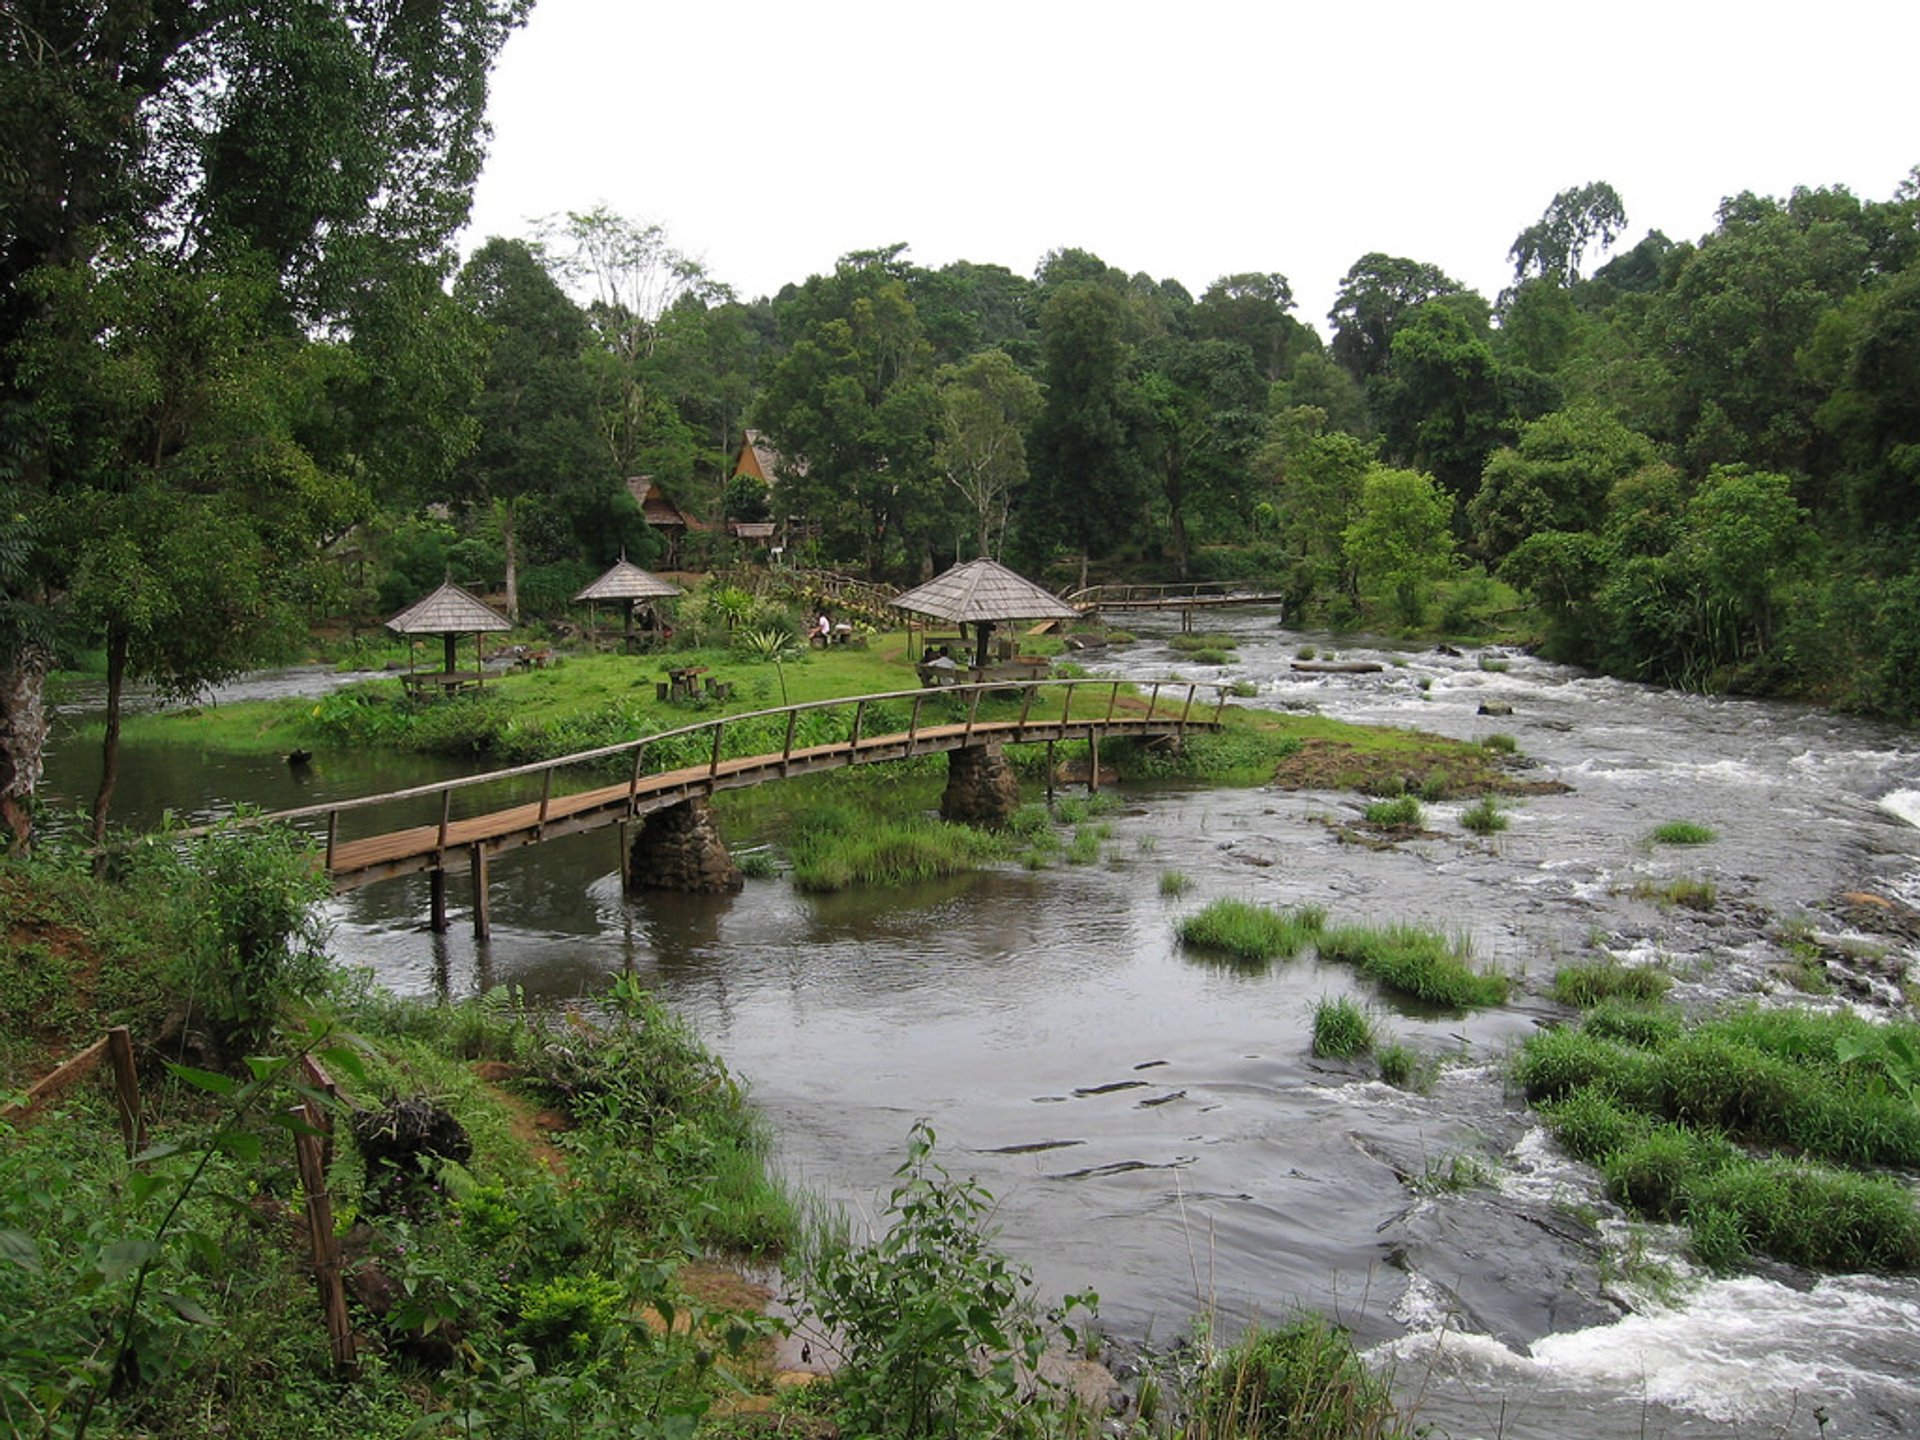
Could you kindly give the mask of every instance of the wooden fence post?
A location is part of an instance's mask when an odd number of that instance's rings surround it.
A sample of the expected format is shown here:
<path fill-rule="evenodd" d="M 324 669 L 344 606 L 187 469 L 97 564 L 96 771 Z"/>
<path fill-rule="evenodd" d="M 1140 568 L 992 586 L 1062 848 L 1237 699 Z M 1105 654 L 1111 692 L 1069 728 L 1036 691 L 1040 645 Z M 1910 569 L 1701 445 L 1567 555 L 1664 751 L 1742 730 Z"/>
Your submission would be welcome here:
<path fill-rule="evenodd" d="M 333 1119 L 328 1109 L 310 1097 L 292 1112 L 303 1127 L 294 1131 L 296 1163 L 305 1197 L 305 1210 L 311 1251 L 334 1368 L 342 1374 L 353 1374 L 357 1368 L 356 1343 L 347 1310 L 340 1243 L 336 1235 L 326 1172 L 332 1157 Z M 337 1087 L 317 1060 L 308 1054 L 301 1061 L 307 1083 L 330 1096 L 337 1095 Z"/>
<path fill-rule="evenodd" d="M 146 1147 L 136 1064 L 129 1029 L 124 1026 L 115 1026 L 107 1032 L 108 1054 L 113 1067 L 116 1099 L 120 1125 L 130 1159 Z"/>

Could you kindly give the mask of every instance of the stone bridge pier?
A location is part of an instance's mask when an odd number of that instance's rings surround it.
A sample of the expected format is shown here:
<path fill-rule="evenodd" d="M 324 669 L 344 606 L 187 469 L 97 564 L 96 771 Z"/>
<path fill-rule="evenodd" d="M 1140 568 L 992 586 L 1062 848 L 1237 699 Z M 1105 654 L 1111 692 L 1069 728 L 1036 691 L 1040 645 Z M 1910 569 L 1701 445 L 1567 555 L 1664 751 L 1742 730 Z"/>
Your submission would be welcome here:
<path fill-rule="evenodd" d="M 1010 819 L 1019 804 L 1019 789 L 1016 775 L 1001 746 L 993 743 L 963 747 L 949 752 L 947 785 L 942 797 L 940 814 L 944 820 L 973 823 L 1000 824 Z"/>
<path fill-rule="evenodd" d="M 740 890 L 745 877 L 724 846 L 708 798 L 696 797 L 646 815 L 636 826 L 625 855 L 624 878 L 627 889 L 662 889 L 696 893 L 722 893 Z"/>

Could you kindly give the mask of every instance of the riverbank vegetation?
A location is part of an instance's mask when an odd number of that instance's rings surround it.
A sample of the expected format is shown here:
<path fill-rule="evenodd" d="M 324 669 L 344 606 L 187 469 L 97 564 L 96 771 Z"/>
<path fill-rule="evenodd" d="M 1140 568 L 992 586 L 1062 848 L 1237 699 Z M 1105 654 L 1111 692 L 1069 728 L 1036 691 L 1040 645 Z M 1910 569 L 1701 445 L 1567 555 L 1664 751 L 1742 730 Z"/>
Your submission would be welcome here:
<path fill-rule="evenodd" d="M 876 1234 L 811 1218 L 767 1176 L 765 1130 L 733 1076 L 643 990 L 625 979 L 563 1011 L 533 1009 L 505 990 L 449 1005 L 398 1000 L 335 968 L 311 969 L 318 939 L 303 903 L 312 875 L 288 837 L 223 849 L 225 832 L 184 848 L 149 846 L 107 883 L 53 845 L 0 871 L 0 1098 L 0 1408 L 12 1432 L 54 1436 L 200 1435 L 211 1411 L 255 1436 L 740 1436 L 773 1404 L 784 1434 L 912 1437 L 987 1432 L 1067 1439 L 1110 1433 L 1104 1381 L 1074 1381 L 1100 1344 L 1091 1293 L 1038 1309 L 1030 1275 L 990 1244 L 991 1195 L 936 1163 L 931 1132 L 917 1126 Z M 1309 1319 L 1150 1362 L 1131 1435 L 1201 1439 L 1401 1433 L 1386 1390 L 1326 1321 Z M 14 1105 L 28 1083 L 109 1024 L 129 1026 L 141 1058 L 142 1149 L 128 1156 L 110 1088 L 84 1081 L 24 1111 Z M 295 1138 L 320 1121 L 333 1133 L 325 1183 L 348 1298 L 353 1360 L 343 1363 L 314 1296 L 308 1192 L 295 1163 Z M 833 1378 L 777 1394 L 770 1292 L 726 1262 L 781 1258 Z M 195 969 L 249 982 L 245 1059 L 226 1013 L 181 1001 L 172 944 L 193 948 Z"/>
<path fill-rule="evenodd" d="M 1569 1152 L 1599 1168 L 1613 1197 L 1636 1215 L 1685 1225 L 1701 1263 L 1724 1270 L 1758 1254 L 1820 1270 L 1920 1270 L 1920 1214 L 1908 1187 L 1883 1169 L 1920 1169 L 1920 1109 L 1903 1085 L 1899 1055 L 1920 1045 L 1920 1027 L 1908 1021 L 1877 1025 L 1852 1015 L 1746 1008 L 1713 1017 L 1684 1018 L 1676 1007 L 1650 1003 L 1664 986 L 1634 984 L 1626 978 L 1655 972 L 1623 968 L 1602 984 L 1591 970 L 1566 984 L 1567 997 L 1590 1005 L 1579 1022 L 1531 1036 L 1515 1058 L 1512 1076 Z"/>

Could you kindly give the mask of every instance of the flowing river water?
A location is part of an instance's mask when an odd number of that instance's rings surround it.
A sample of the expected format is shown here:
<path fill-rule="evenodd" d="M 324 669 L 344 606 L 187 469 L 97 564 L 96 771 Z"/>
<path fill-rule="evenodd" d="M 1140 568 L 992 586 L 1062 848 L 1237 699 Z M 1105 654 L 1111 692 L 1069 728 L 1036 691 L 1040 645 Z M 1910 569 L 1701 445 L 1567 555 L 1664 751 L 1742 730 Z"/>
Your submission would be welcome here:
<path fill-rule="evenodd" d="M 1403 650 L 1288 631 L 1272 612 L 1244 609 L 1202 621 L 1237 640 L 1232 665 L 1199 667 L 1167 647 L 1177 620 L 1128 617 L 1141 642 L 1090 662 L 1101 673 L 1243 680 L 1258 692 L 1242 702 L 1472 739 L 1512 734 L 1534 777 L 1572 787 L 1512 802 L 1510 828 L 1483 841 L 1458 825 L 1459 803 L 1427 806 L 1428 836 L 1379 851 L 1343 842 L 1335 826 L 1363 803 L 1346 793 L 1127 787 L 1097 864 L 992 871 L 910 891 L 805 897 L 777 878 L 725 898 L 622 893 L 608 833 L 518 851 L 495 865 L 492 940 L 425 932 L 425 882 L 389 881 L 332 902 L 336 953 L 399 992 L 461 994 L 507 983 L 555 999 L 585 993 L 626 969 L 660 992 L 753 1087 L 789 1178 L 870 1217 L 918 1119 L 931 1122 L 948 1169 L 977 1176 L 997 1197 L 1002 1242 L 1052 1294 L 1093 1287 L 1111 1334 L 1166 1347 L 1207 1313 L 1227 1328 L 1319 1309 L 1343 1322 L 1422 1420 L 1451 1437 L 1890 1436 L 1920 1433 L 1920 1279 L 1814 1276 L 1772 1265 L 1729 1279 L 1691 1272 L 1675 1233 L 1625 1221 L 1588 1170 L 1562 1157 L 1502 1077 L 1512 1047 L 1562 1012 L 1546 995 L 1557 966 L 1607 953 L 1672 969 L 1680 1001 L 1884 1005 L 1918 956 L 1909 939 L 1850 927 L 1920 904 L 1920 736 L 1806 708 L 1654 691 L 1529 658 Z M 1179 917 L 1220 896 L 1325 907 L 1332 921 L 1415 922 L 1470 937 L 1477 956 L 1521 979 L 1509 1006 L 1469 1016 L 1397 1006 L 1347 969 L 1300 958 L 1255 976 L 1184 955 L 1173 934 Z M 276 808 L 421 781 L 445 772 L 415 760 L 323 754 L 301 774 L 274 758 L 232 760 L 131 749 L 116 809 L 129 824 L 245 802 Z M 1427 1093 L 1402 1091 L 1309 1053 L 1309 1020 L 1317 999 L 1355 995 L 1420 1054 L 1444 1062 Z M 1835 994 L 1812 1000 L 1778 980 L 1789 923 L 1862 957 L 1834 968 Z M 1710 880 L 1719 896 L 1711 912 L 1662 908 L 1634 891 L 1674 879 Z M 48 789 L 77 803 L 90 792 L 93 756 L 71 744 L 54 754 Z M 1290 661 L 1304 644 L 1387 666 L 1370 674 L 1297 674 Z M 1668 819 L 1708 824 L 1720 838 L 1702 848 L 1651 847 L 1648 832 Z M 313 672 L 260 679 L 255 693 L 303 693 L 335 682 Z M 1169 899 L 1158 882 L 1171 869 L 1193 884 Z"/>

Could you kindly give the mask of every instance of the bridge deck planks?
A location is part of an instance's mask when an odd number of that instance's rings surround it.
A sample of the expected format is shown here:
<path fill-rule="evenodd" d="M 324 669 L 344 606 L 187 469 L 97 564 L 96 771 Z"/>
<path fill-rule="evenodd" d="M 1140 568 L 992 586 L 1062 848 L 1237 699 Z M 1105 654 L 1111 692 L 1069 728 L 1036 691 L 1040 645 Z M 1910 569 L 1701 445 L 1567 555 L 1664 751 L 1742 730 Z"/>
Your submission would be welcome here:
<path fill-rule="evenodd" d="M 464 871 L 475 846 L 492 854 L 549 837 L 598 828 L 721 789 L 742 788 L 770 778 L 962 748 L 963 744 L 1079 738 L 1095 732 L 1105 735 L 1157 736 L 1218 728 L 1210 721 L 1131 716 L 1097 720 L 1078 718 L 944 724 L 861 739 L 857 746 L 839 742 L 753 756 L 729 758 L 640 776 L 637 788 L 627 781 L 549 797 L 543 823 L 538 800 L 449 821 L 443 847 L 439 824 L 426 824 L 335 844 L 328 872 L 336 890 L 347 890 L 378 879 L 436 869 Z"/>

